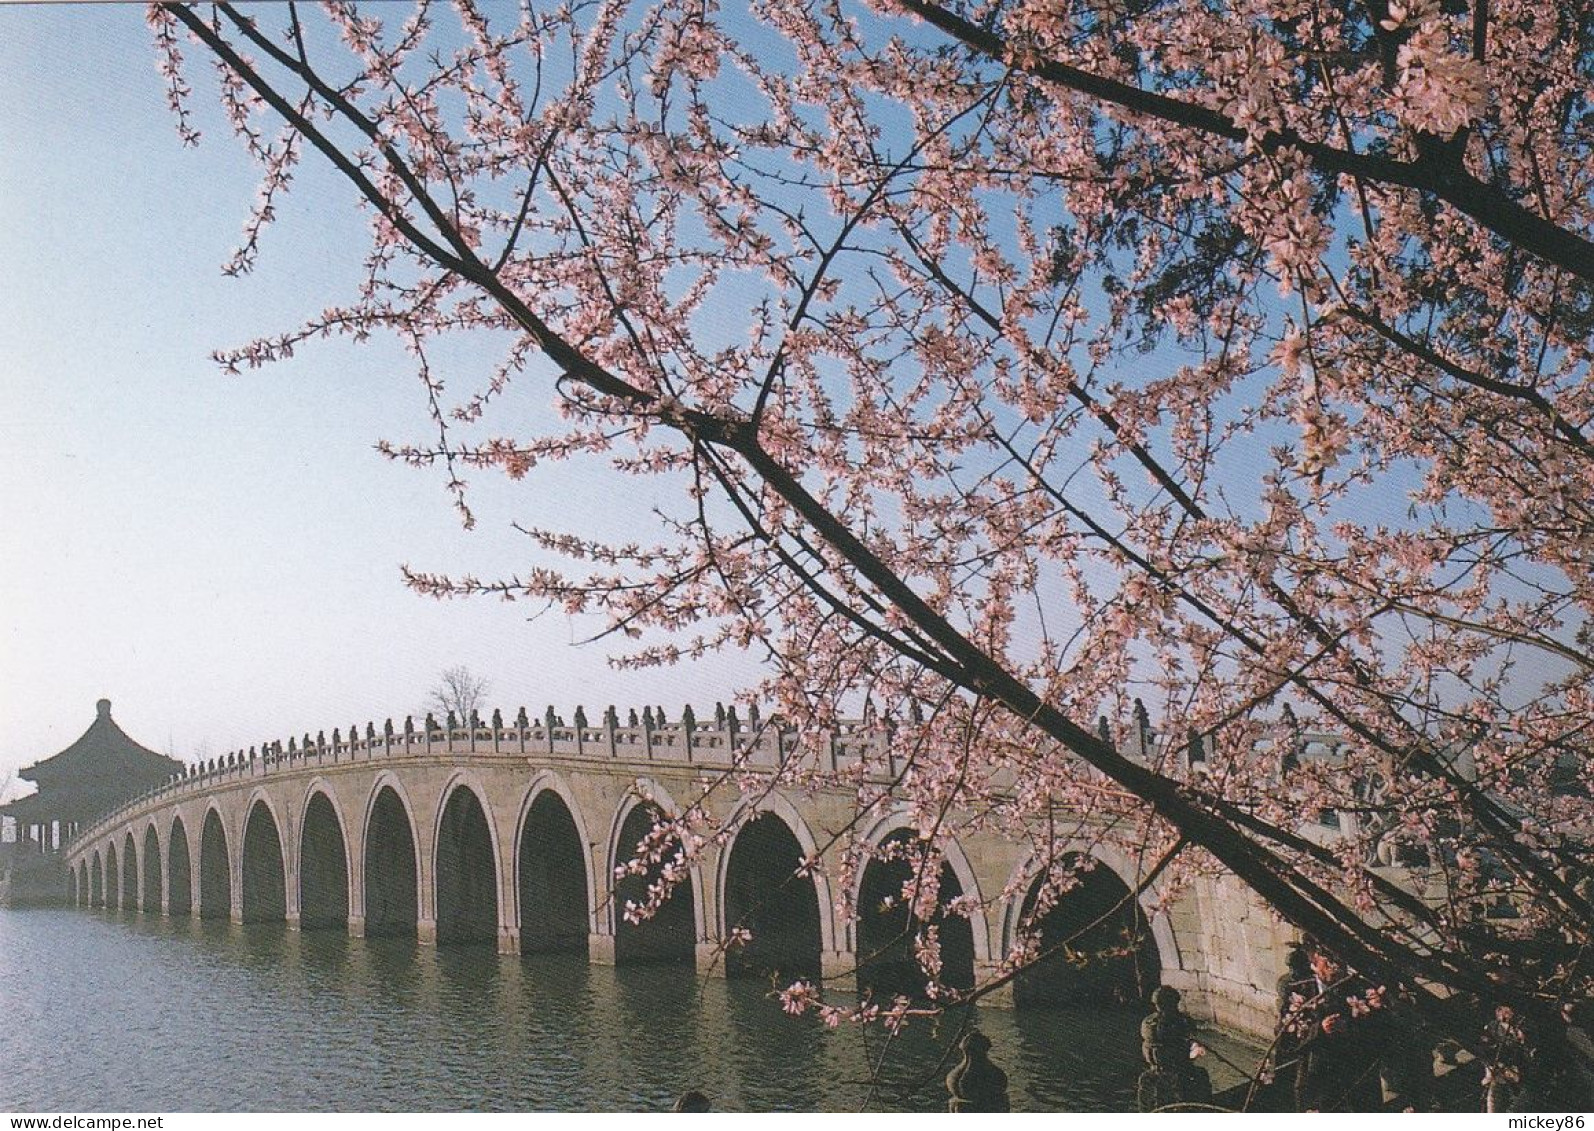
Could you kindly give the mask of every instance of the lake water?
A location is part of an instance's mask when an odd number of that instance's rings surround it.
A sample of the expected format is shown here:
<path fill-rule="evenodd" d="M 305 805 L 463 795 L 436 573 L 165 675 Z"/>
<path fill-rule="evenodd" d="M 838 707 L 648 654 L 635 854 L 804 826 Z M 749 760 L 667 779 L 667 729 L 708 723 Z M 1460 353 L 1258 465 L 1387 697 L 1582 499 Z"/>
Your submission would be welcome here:
<path fill-rule="evenodd" d="M 689 1087 L 703 1091 L 723 1110 L 944 1110 L 948 1050 L 964 1017 L 911 1026 L 893 1041 L 877 1028 L 827 1030 L 814 1019 L 786 1017 L 759 982 L 696 978 L 689 968 L 599 968 L 564 956 L 500 957 L 487 948 L 424 948 L 402 941 L 348 939 L 338 932 L 291 932 L 279 924 L 242 926 L 86 911 L 0 909 L 0 1111 L 379 1110 L 664 1110 Z M 1008 1072 L 1014 1110 L 1131 1110 L 1140 1061 L 1136 1011 L 985 1008 L 973 1019 L 993 1040 L 992 1058 Z M 1217 1037 L 1216 1046 L 1243 1063 L 1244 1047 Z M 1239 1078 L 1220 1064 L 1209 1064 L 1220 1087 Z"/>

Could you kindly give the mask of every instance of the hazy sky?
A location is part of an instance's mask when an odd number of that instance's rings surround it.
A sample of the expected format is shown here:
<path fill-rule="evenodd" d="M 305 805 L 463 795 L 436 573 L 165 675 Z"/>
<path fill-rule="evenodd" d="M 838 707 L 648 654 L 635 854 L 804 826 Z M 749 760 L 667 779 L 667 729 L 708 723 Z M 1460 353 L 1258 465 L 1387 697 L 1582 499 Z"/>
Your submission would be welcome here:
<path fill-rule="evenodd" d="M 0 778 L 69 744 L 92 722 L 96 698 L 112 698 L 115 718 L 139 742 L 185 759 L 419 709 L 439 670 L 461 662 L 492 682 L 491 701 L 506 708 L 647 703 L 711 705 L 748 679 L 750 667 L 736 658 L 656 674 L 611 672 L 603 644 L 573 647 L 598 626 L 520 604 L 423 600 L 402 588 L 399 566 L 503 576 L 525 559 L 514 518 L 569 516 L 573 528 L 612 511 L 601 490 L 617 481 L 561 474 L 514 485 L 483 482 L 473 494 L 479 528 L 463 532 L 439 475 L 390 464 L 372 449 L 376 440 L 428 440 L 425 406 L 406 360 L 395 348 L 326 343 L 303 349 L 293 361 L 236 379 L 220 376 L 209 351 L 286 329 L 348 294 L 364 236 L 348 192 L 310 158 L 252 277 L 234 281 L 220 275 L 255 192 L 254 170 L 202 99 L 204 141 L 197 150 L 180 146 L 166 108 L 141 5 L 0 6 L 0 434 L 0 515 Z"/>

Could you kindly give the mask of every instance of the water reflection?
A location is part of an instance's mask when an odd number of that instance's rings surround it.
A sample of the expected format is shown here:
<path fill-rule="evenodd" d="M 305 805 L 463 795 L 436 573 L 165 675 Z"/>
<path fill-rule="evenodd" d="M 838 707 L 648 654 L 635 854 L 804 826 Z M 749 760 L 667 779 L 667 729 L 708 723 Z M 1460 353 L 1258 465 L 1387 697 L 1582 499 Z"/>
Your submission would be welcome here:
<path fill-rule="evenodd" d="M 489 946 L 423 948 L 404 938 L 350 939 L 337 930 L 291 932 L 279 925 L 160 919 L 110 912 L 0 911 L 0 1077 L 0 1110 L 665 1110 L 686 1089 L 701 1089 L 723 1110 L 935 1110 L 943 1108 L 950 1047 L 971 1018 L 992 1037 L 997 1061 L 1009 1072 L 1014 1110 L 1123 1110 L 1131 1108 L 1139 1060 L 1137 1016 L 1130 1011 L 980 1010 L 910 1027 L 897 1036 L 784 1016 L 765 982 L 698 979 L 689 967 L 590 968 L 580 956 L 549 954 L 503 959 Z"/>

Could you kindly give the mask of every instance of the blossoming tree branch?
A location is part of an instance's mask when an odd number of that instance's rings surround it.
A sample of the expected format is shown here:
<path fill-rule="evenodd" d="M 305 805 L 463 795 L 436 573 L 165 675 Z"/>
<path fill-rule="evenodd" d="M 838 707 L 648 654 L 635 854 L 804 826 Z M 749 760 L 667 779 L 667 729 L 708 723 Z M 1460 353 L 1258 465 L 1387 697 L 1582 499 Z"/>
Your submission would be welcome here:
<path fill-rule="evenodd" d="M 1164 892 L 1207 869 L 1225 869 L 1368 976 L 1409 990 L 1435 1016 L 1479 994 L 1541 1007 L 1588 990 L 1591 672 L 1584 628 L 1594 605 L 1594 388 L 1591 384 L 1591 4 L 1324 2 L 780 0 L 729 12 L 703 0 L 580 0 L 557 7 L 375 9 L 156 4 L 149 10 L 170 101 L 186 141 L 198 140 L 196 45 L 231 129 L 262 168 L 262 188 L 228 272 L 249 271 L 301 160 L 330 161 L 370 220 L 361 286 L 293 331 L 217 354 L 229 372 L 270 363 L 317 336 L 393 334 L 413 352 L 438 439 L 388 450 L 396 459 L 442 468 L 466 522 L 471 474 L 534 478 L 554 461 L 660 485 L 677 503 L 645 542 L 598 538 L 552 507 L 528 515 L 534 566 L 503 582 L 410 573 L 424 594 L 493 593 L 601 615 L 629 664 L 661 664 L 722 649 L 751 650 L 773 673 L 758 690 L 804 738 L 863 703 L 909 759 L 893 790 L 916 814 L 914 903 L 931 918 L 939 847 L 954 830 L 987 823 L 1034 840 L 1049 902 L 1077 881 L 1069 836 L 1114 837 Z M 461 384 L 433 364 L 438 348 L 461 334 L 502 345 L 501 363 Z M 677 863 L 717 834 L 700 807 L 658 829 L 649 851 Z M 1393 879 L 1392 860 L 1416 861 L 1443 881 L 1437 900 Z M 884 802 L 877 766 L 850 775 L 862 813 Z M 1304 814 L 1354 813 L 1337 839 L 1306 835 Z M 1305 732 L 1334 735 L 1334 758 L 1298 758 Z M 1149 757 L 1128 756 L 1127 727 L 1154 735 Z M 1515 909 L 1509 931 L 1478 914 L 1488 903 Z M 937 940 L 927 928 L 918 949 L 934 982 Z M 818 773 L 796 758 L 779 772 L 790 784 Z M 529 388 L 543 410 L 504 409 Z M 1008 966 L 1035 957 L 1021 936 Z"/>

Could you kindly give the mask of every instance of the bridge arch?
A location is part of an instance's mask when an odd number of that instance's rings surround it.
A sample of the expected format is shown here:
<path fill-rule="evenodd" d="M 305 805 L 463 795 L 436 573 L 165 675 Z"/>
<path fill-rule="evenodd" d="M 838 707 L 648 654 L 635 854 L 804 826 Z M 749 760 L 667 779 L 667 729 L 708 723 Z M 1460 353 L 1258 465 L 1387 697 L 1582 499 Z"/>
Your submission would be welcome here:
<path fill-rule="evenodd" d="M 873 982 L 907 994 L 922 991 L 924 976 L 913 953 L 912 937 L 921 921 L 902 904 L 902 887 L 914 874 L 906 860 L 877 858 L 893 841 L 908 844 L 921 840 L 908 808 L 898 807 L 877 819 L 864 834 L 863 843 L 868 855 L 855 880 L 853 937 L 860 987 L 867 987 Z M 989 927 L 977 875 L 956 837 L 947 840 L 939 853 L 938 908 L 929 925 L 937 926 L 942 960 L 942 981 L 955 988 L 972 987 L 978 966 L 990 962 Z M 964 898 L 967 911 L 958 915 L 945 915 L 942 910 L 952 899 Z"/>
<path fill-rule="evenodd" d="M 119 858 L 115 841 L 113 839 L 107 843 L 105 859 L 105 906 L 107 910 L 119 910 L 121 881 Z"/>
<path fill-rule="evenodd" d="M 655 881 L 663 869 L 656 867 L 645 876 L 630 875 L 614 880 L 615 869 L 632 860 L 637 845 L 660 816 L 675 817 L 681 811 L 662 785 L 652 779 L 638 778 L 632 790 L 622 799 L 613 817 L 605 858 L 610 879 L 610 923 L 617 964 L 695 963 L 697 942 L 705 937 L 702 874 L 697 861 L 687 865 L 687 874 L 656 914 L 635 925 L 624 920 L 626 901 L 643 902 L 649 884 Z"/>
<path fill-rule="evenodd" d="M 257 789 L 247 800 L 241 849 L 238 855 L 238 877 L 240 888 L 242 919 L 246 922 L 283 922 L 287 915 L 287 869 L 283 835 L 284 827 L 269 796 L 263 789 Z"/>
<path fill-rule="evenodd" d="M 350 882 L 354 872 L 346 821 L 335 792 L 323 778 L 317 777 L 310 782 L 304 794 L 298 856 L 298 902 L 301 928 L 307 930 L 347 926 L 351 911 Z"/>
<path fill-rule="evenodd" d="M 553 771 L 538 773 L 523 796 L 515 827 L 514 878 L 521 953 L 557 951 L 587 953 L 591 934 L 598 933 L 594 921 L 596 902 L 589 840 L 578 802 L 566 783 Z"/>
<path fill-rule="evenodd" d="M 1180 951 L 1166 910 L 1157 905 L 1155 889 L 1142 893 L 1133 905 L 1114 915 L 1111 908 L 1123 903 L 1142 883 L 1136 863 L 1113 845 L 1098 843 L 1067 848 L 1059 855 L 1067 867 L 1088 856 L 1093 863 L 1079 887 L 1065 893 L 1039 920 L 1042 950 L 1055 946 L 1104 915 L 1112 918 L 1081 938 L 1082 948 L 1131 943 L 1135 952 L 1121 961 L 1090 972 L 1090 966 L 1071 966 L 1061 953 L 1037 963 L 1014 980 L 1014 1004 L 1073 1004 L 1126 998 L 1130 990 L 1142 1005 L 1162 974 L 1181 969 Z M 1001 916 L 1001 940 L 1004 954 L 1012 954 L 1018 943 L 1020 927 L 1032 912 L 1045 875 L 1039 853 L 1032 849 L 1016 867 L 1006 887 Z M 1123 941 L 1114 936 L 1128 933 Z"/>
<path fill-rule="evenodd" d="M 388 770 L 377 777 L 368 796 L 361 832 L 361 876 L 363 933 L 372 937 L 394 936 L 416 938 L 418 930 L 421 882 L 420 855 L 413 807 L 400 777 Z"/>
<path fill-rule="evenodd" d="M 90 906 L 95 909 L 104 907 L 103 862 L 99 850 L 95 849 L 92 855 L 90 870 Z"/>
<path fill-rule="evenodd" d="M 741 801 L 725 823 L 731 837 L 719 857 L 716 880 L 719 939 L 728 941 L 737 926 L 751 931 L 752 939 L 743 946 L 730 948 L 725 957 L 727 974 L 778 975 L 782 982 L 821 976 L 824 952 L 836 951 L 829 881 L 817 864 L 819 854 L 812 833 L 793 803 L 776 791 Z M 816 865 L 798 875 L 804 860 Z"/>
<path fill-rule="evenodd" d="M 132 830 L 130 829 L 124 834 L 122 848 L 120 907 L 126 911 L 139 911 L 139 882 L 137 846 Z"/>
<path fill-rule="evenodd" d="M 452 775 L 440 793 L 433 838 L 435 898 L 437 939 L 439 943 L 496 941 L 499 933 L 501 878 L 503 871 L 488 792 L 474 773 L 461 770 Z"/>
<path fill-rule="evenodd" d="M 944 866 L 950 870 L 962 894 L 971 897 L 977 903 L 967 917 L 973 929 L 974 956 L 977 961 L 986 962 L 992 960 L 989 925 L 984 896 L 974 868 L 959 840 L 953 836 L 947 840 L 942 855 Z M 909 810 L 904 806 L 894 809 L 876 820 L 866 831 L 864 843 L 871 852 L 877 849 L 888 839 L 903 832 L 917 839 L 917 830 Z M 855 908 L 863 877 L 861 869 L 853 889 Z"/>
<path fill-rule="evenodd" d="M 199 918 L 204 919 L 226 919 L 231 917 L 233 892 L 231 860 L 226 831 L 218 805 L 213 802 L 206 808 L 201 828 L 199 862 Z"/>
<path fill-rule="evenodd" d="M 143 840 L 140 864 L 141 888 L 140 901 L 142 909 L 147 913 L 159 913 L 162 908 L 162 887 L 164 872 L 161 862 L 161 851 L 158 831 L 152 820 L 146 827 Z"/>
<path fill-rule="evenodd" d="M 193 910 L 193 872 L 191 850 L 182 816 L 178 814 L 173 816 L 167 842 L 167 885 L 169 914 L 175 917 L 191 915 Z"/>

